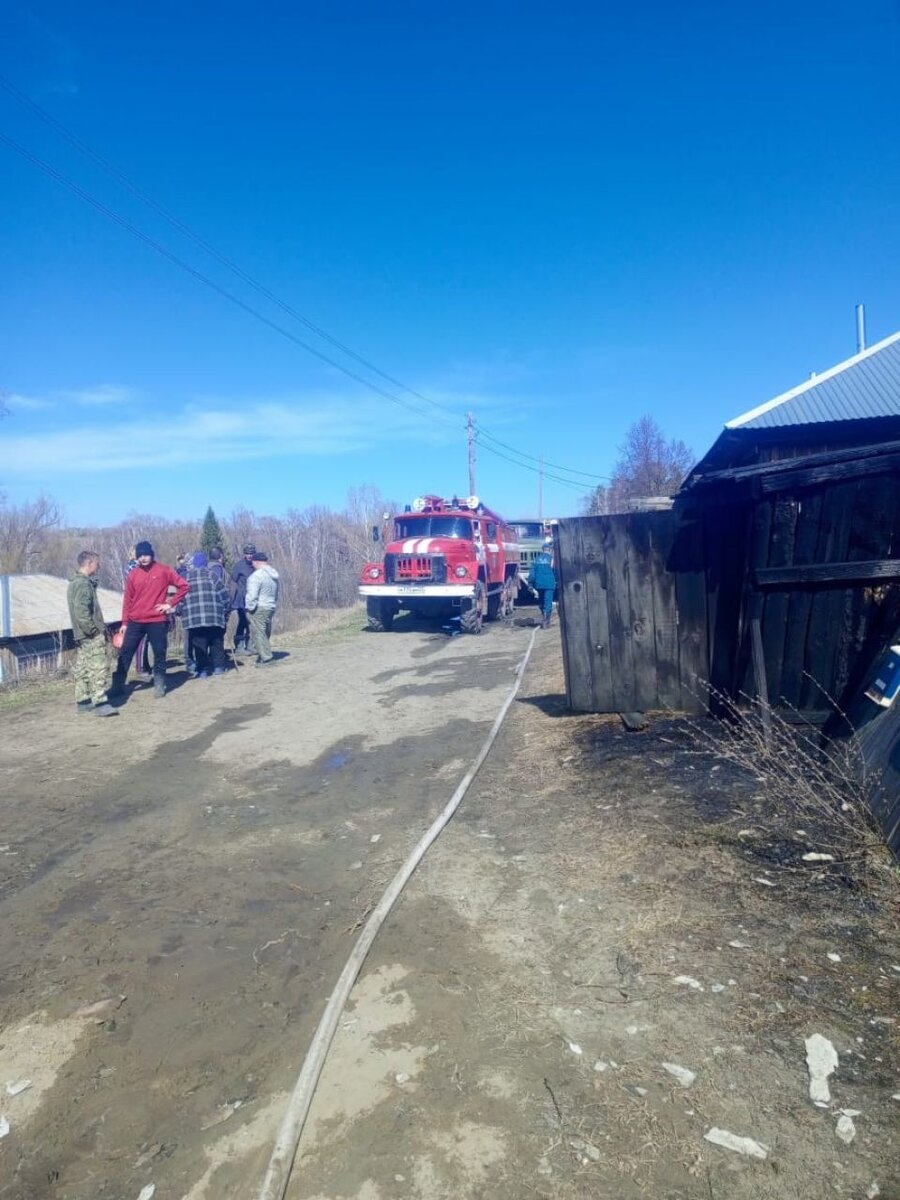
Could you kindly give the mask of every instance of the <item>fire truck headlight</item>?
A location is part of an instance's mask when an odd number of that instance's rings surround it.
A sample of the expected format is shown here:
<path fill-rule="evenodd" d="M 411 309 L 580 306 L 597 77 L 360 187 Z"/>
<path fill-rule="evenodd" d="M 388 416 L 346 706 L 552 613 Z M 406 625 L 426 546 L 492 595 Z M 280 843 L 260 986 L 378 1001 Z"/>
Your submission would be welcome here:
<path fill-rule="evenodd" d="M 460 578 L 463 578 L 468 575 L 468 569 L 464 565 L 460 565 L 455 568 L 455 575 Z"/>
<path fill-rule="evenodd" d="M 369 577 L 374 580 L 378 578 L 380 574 L 380 570 L 376 567 L 371 567 L 368 572 Z"/>

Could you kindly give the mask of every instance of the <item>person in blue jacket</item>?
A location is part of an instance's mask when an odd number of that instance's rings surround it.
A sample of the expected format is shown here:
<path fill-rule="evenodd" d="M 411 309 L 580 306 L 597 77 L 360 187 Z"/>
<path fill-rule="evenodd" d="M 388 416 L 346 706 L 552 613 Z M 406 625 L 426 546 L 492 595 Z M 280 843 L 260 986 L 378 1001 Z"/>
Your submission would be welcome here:
<path fill-rule="evenodd" d="M 545 629 L 550 626 L 554 596 L 557 584 L 552 558 L 553 539 L 549 536 L 544 539 L 543 548 L 536 554 L 529 573 L 528 582 L 537 593 L 539 606 L 542 616 L 541 627 Z"/>

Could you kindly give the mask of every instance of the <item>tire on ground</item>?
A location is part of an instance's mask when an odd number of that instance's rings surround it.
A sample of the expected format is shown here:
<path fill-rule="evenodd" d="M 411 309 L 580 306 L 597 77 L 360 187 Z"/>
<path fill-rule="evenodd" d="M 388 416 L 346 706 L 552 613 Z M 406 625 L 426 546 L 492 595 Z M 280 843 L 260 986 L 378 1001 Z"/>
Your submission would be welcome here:
<path fill-rule="evenodd" d="M 391 629 L 395 613 L 393 603 L 389 600 L 376 597 L 367 597 L 367 608 L 368 628 L 374 632 L 383 632 Z"/>
<path fill-rule="evenodd" d="M 481 632 L 483 616 L 485 606 L 485 590 L 483 582 L 479 579 L 475 586 L 475 594 L 469 602 L 469 606 L 462 610 L 460 617 L 460 627 L 462 632 L 476 634 Z"/>

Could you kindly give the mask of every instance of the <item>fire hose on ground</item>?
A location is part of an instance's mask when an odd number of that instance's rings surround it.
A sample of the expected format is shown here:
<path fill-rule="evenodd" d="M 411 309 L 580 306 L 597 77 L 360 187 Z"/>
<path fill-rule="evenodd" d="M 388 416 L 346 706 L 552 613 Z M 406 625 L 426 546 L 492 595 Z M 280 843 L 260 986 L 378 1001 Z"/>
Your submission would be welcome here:
<path fill-rule="evenodd" d="M 474 762 L 445 807 L 412 851 L 391 882 L 366 922 L 330 996 L 302 1066 L 278 1132 L 258 1200 L 283 1200 L 290 1180 L 299 1143 L 322 1070 L 349 995 L 376 936 L 400 895 L 428 850 L 454 815 L 491 749 L 520 687 L 536 636 L 535 628 L 516 672 L 514 682 Z"/>

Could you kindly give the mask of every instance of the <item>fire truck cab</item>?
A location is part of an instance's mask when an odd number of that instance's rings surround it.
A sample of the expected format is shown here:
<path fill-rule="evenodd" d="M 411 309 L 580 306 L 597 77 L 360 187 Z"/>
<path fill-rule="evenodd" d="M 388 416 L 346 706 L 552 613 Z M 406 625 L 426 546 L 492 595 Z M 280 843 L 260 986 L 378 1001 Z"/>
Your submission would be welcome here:
<path fill-rule="evenodd" d="M 413 501 L 404 512 L 394 515 L 383 535 L 385 543 L 383 561 L 365 563 L 359 579 L 359 594 L 366 599 L 369 628 L 379 632 L 390 629 L 395 615 L 403 608 L 423 617 L 459 617 L 461 631 L 479 634 L 483 621 L 510 615 L 518 588 L 519 548 L 516 535 L 497 513 L 485 507 L 476 496 L 448 499 L 428 494 Z M 377 528 L 372 533 L 377 541 L 382 536 Z"/>

